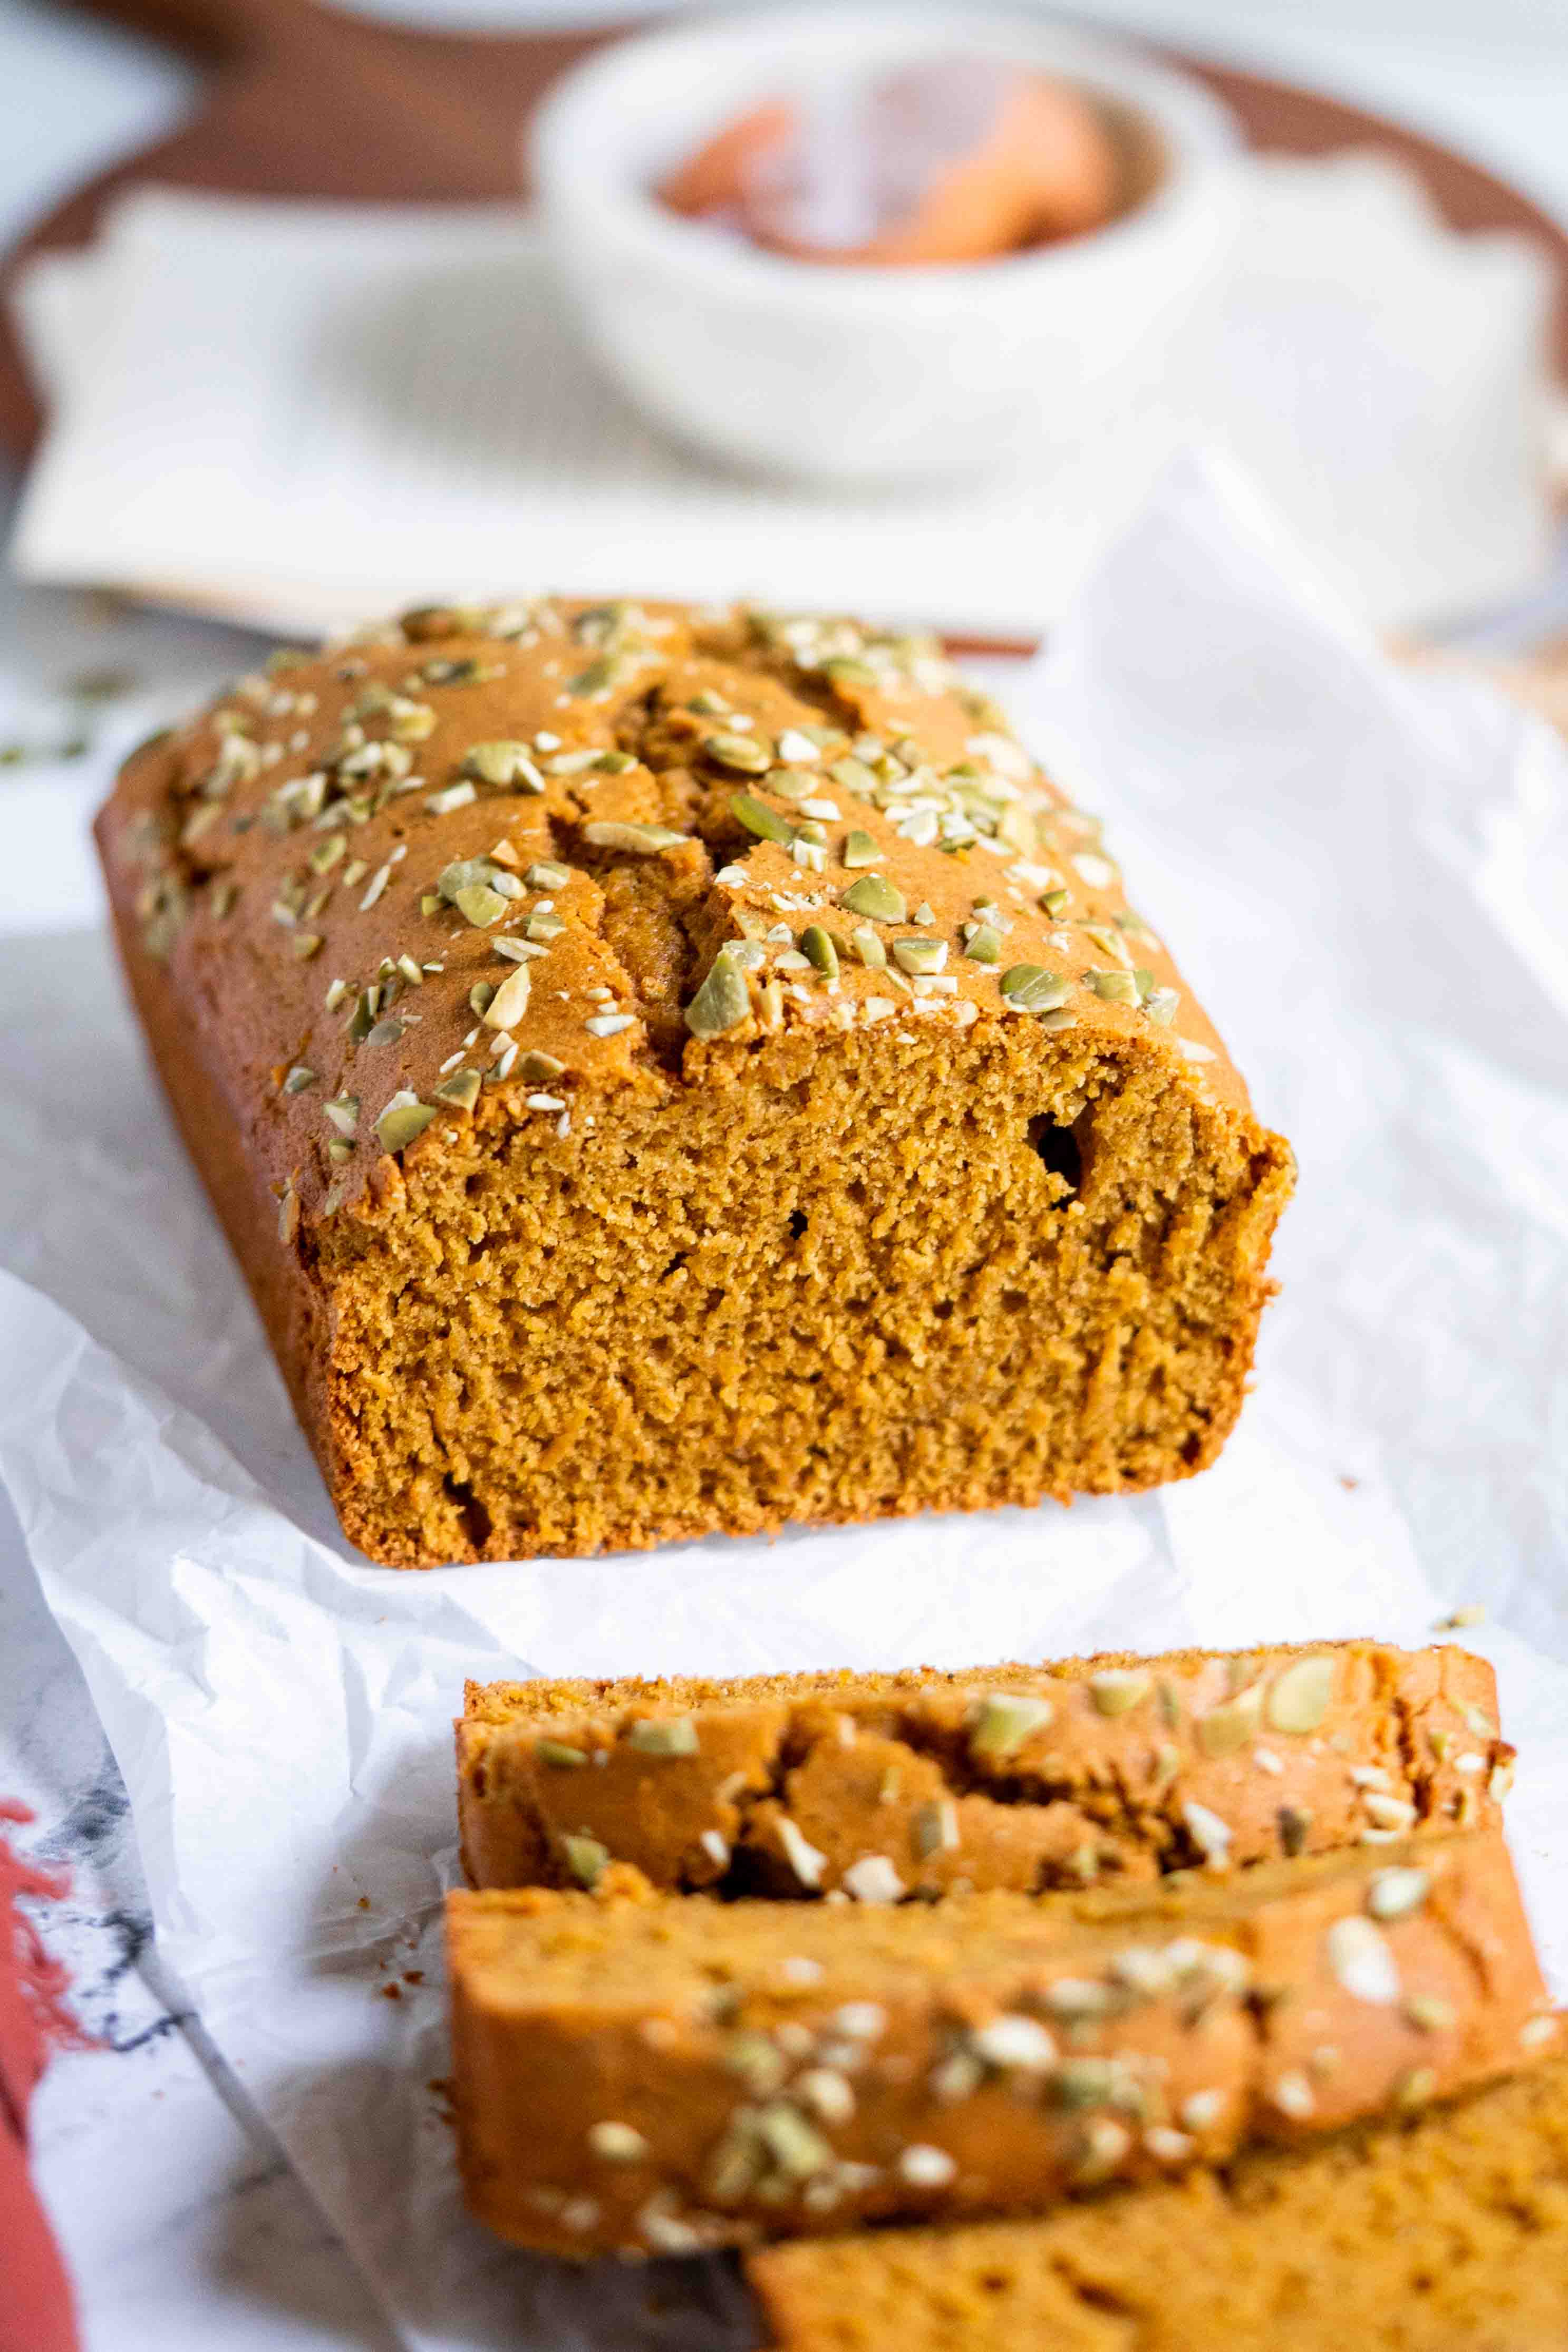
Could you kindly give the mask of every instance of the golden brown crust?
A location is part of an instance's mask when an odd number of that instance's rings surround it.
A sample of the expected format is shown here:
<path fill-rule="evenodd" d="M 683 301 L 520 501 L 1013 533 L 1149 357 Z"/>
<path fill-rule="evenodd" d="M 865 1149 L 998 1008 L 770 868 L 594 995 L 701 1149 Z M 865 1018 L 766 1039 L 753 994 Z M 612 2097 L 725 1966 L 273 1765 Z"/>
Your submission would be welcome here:
<path fill-rule="evenodd" d="M 507 614 L 425 613 L 354 646 L 244 681 L 215 710 L 132 759 L 98 827 L 121 951 L 174 1108 L 246 1270 L 348 1533 L 390 1564 L 649 1543 L 686 1535 L 1126 1489 L 1187 1474 L 1213 1458 L 1238 1411 L 1290 1166 L 1157 940 L 1129 908 L 1097 835 L 924 642 L 671 608 L 540 604 Z M 687 1461 L 646 1468 L 674 1421 L 690 1439 Z"/>
<path fill-rule="evenodd" d="M 1083 2201 L 1041 2220 L 889 2231 L 758 2249 L 745 2258 L 773 2352 L 1557 2352 L 1568 2339 L 1568 2055 L 1417 2120 L 1357 2131 L 1307 2152 L 1247 2154 L 1223 2173 L 1195 2170 L 1177 2182 Z"/>
<path fill-rule="evenodd" d="M 1222 1881 L 1198 1875 L 1116 1895 L 1025 1897 L 1002 1892 L 878 1911 L 657 1896 L 628 1870 L 606 1871 L 596 1896 L 532 1889 L 448 1898 L 456 2101 L 466 2193 L 474 2212 L 511 2241 L 563 2253 L 683 2252 L 767 2235 L 834 2231 L 870 2219 L 1040 2210 L 1070 2189 L 1224 2159 L 1247 2139 L 1294 2140 L 1390 2108 L 1406 2112 L 1531 2061 L 1552 2033 L 1542 1981 L 1502 1840 L 1483 1833 L 1270 1866 Z"/>
<path fill-rule="evenodd" d="M 875 1857 L 881 1884 L 906 1896 L 1004 1885 L 1024 1891 L 1152 1875 L 1202 1861 L 1205 1845 L 1235 1864 L 1394 1839 L 1412 1830 L 1496 1825 L 1513 1752 L 1498 1736 L 1495 1678 L 1487 1661 L 1448 1644 L 1409 1653 L 1369 1642 L 1144 1658 L 1117 1654 L 1037 1667 L 647 1682 L 470 1685 L 457 1732 L 459 1822 L 467 1875 L 475 1886 L 572 1884 L 567 1839 L 585 1836 L 661 1887 L 812 1896 L 857 1884 L 857 1866 Z"/>

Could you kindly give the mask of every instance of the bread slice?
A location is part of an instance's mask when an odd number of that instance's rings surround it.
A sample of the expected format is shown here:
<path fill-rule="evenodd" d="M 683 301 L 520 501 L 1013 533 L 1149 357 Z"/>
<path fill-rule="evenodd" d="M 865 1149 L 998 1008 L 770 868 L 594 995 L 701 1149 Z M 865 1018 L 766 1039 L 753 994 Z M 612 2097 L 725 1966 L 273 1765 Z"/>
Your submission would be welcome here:
<path fill-rule="evenodd" d="M 796 1895 L 844 1891 L 868 1899 L 1003 1886 L 1025 1890 L 1141 1879 L 1209 1858 L 1239 1864 L 1392 1839 L 1408 1830 L 1494 1826 L 1513 1751 L 1498 1738 L 1496 1684 L 1489 1663 L 1450 1645 L 1407 1652 L 1366 1641 L 1226 1654 L 1190 1649 L 1154 1658 L 1107 1654 L 1053 1664 L 883 1674 L 819 1674 L 722 1680 L 470 1684 L 457 1731 L 459 1813 L 467 1875 L 478 1886 L 584 1883 L 608 1858 L 634 1864 L 659 1888 Z"/>
<path fill-rule="evenodd" d="M 1271 1865 L 1222 1878 L 1197 1873 L 1139 1889 L 1033 1898 L 1005 1891 L 883 1909 L 659 1896 L 624 1865 L 605 1870 L 595 1895 L 534 1889 L 449 1896 L 455 2097 L 466 2193 L 475 2213 L 512 2242 L 565 2253 L 687 2252 L 771 2234 L 841 2230 L 863 2220 L 1043 2209 L 1069 2189 L 1223 2159 L 1248 2137 L 1292 2139 L 1392 2107 L 1408 2111 L 1521 2063 L 1544 2032 L 1545 1993 L 1502 1839 L 1483 1832 Z"/>
<path fill-rule="evenodd" d="M 1489 2086 L 1415 2122 L 1359 2129 L 1308 2152 L 1250 2152 L 1220 2175 L 1200 2169 L 1174 2183 L 1081 2201 L 1038 2221 L 895 2231 L 761 2249 L 746 2256 L 746 2273 L 762 2304 L 772 2352 L 1562 2352 L 1568 2340 L 1568 2057 L 1560 2053 L 1521 2077 Z"/>

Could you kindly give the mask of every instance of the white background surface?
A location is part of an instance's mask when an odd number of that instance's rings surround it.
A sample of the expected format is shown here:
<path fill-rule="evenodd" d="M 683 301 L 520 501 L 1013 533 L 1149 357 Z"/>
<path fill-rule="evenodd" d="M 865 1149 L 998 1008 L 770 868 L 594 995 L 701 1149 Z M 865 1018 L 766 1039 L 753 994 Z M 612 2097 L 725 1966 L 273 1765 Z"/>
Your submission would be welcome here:
<path fill-rule="evenodd" d="M 144 1972 L 145 1901 L 119 1784 L 79 1675 L 40 1602 L 9 1525 L 0 1526 L 0 1781 L 37 1805 L 50 1848 L 85 1857 L 60 1937 L 83 1979 L 88 2019 L 116 2053 L 67 2058 L 52 2073 L 38 2108 L 39 2169 L 80 2289 L 90 2352 L 233 2352 L 390 2343 L 334 2242 L 237 2093 L 229 2106 L 195 2038 L 174 2024 Z M 1552 0 L 1499 5 L 1322 0 L 1311 10 L 1172 1 L 1144 19 L 1404 113 L 1466 145 L 1568 215 L 1568 21 Z M 81 666 L 127 665 L 142 676 L 143 692 L 100 728 L 93 753 L 63 768 L 0 769 L 12 929 L 36 929 L 41 907 L 58 931 L 46 971 L 36 947 L 0 947 L 0 1016 L 9 1021 L 37 981 L 69 990 L 71 924 L 92 919 L 91 869 L 51 848 L 47 871 L 26 872 L 33 796 L 67 794 L 83 810 L 100 796 L 116 756 L 143 727 L 250 658 L 253 647 L 218 633 L 148 621 L 94 625 L 70 599 L 0 591 L 0 736 L 41 737 L 70 718 L 51 690 Z M 8 235 L 88 170 L 156 132 L 183 103 L 184 74 L 85 23 L 16 5 L 0 9 L 0 235 Z M 47 1021 L 47 991 L 29 1003 L 28 1017 Z M 31 837 L 59 841 L 55 822 Z"/>

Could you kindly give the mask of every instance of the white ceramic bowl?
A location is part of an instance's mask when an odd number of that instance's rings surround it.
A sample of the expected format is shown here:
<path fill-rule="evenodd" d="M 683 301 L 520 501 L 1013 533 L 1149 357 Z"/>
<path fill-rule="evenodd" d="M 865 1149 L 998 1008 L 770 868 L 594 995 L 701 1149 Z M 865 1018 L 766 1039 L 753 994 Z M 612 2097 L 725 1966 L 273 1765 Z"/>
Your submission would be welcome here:
<path fill-rule="evenodd" d="M 1030 18 L 963 10 L 820 7 L 693 21 L 619 43 L 566 75 L 534 120 L 529 159 L 556 263 L 602 362 L 647 414 L 684 440 L 734 464 L 841 482 L 905 479 L 1047 455 L 1058 462 L 1159 377 L 1225 267 L 1237 215 L 1239 142 L 1226 112 L 1197 84 L 1129 50 Z M 758 250 L 668 212 L 650 193 L 665 172 L 758 99 L 843 76 L 964 52 L 1043 68 L 1080 85 L 1138 133 L 1157 163 L 1150 194 L 1104 229 L 1037 250 L 984 263 L 896 268 L 822 265 Z"/>

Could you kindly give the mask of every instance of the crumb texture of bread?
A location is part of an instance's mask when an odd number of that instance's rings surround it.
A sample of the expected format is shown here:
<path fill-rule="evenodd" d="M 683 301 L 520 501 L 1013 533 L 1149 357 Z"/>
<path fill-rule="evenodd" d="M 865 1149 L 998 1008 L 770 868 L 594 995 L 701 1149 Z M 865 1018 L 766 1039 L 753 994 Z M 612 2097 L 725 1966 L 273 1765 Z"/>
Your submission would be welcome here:
<path fill-rule="evenodd" d="M 647 1546 L 677 1538 L 1144 1489 L 1211 1463 L 1239 1412 L 1291 1167 L 1158 939 L 1129 906 L 1095 822 L 1072 806 L 928 640 L 738 612 L 546 602 L 503 610 L 426 609 L 324 656 L 281 660 L 130 761 L 97 827 L 124 964 L 170 1102 L 245 1269 L 346 1532 L 374 1560 L 402 1566 Z"/>
<path fill-rule="evenodd" d="M 1409 2113 L 1542 2056 L 1556 2032 L 1507 1852 L 1497 1833 L 1472 1833 L 1074 1895 L 983 1893 L 930 1905 L 796 1905 L 660 1895 L 626 1864 L 602 1864 L 593 1894 L 535 1889 L 453 1894 L 447 1920 L 453 1998 L 453 2093 L 466 2196 L 473 2212 L 511 2242 L 568 2255 L 689 2252 L 773 2235 L 834 2233 L 868 2221 L 1043 2210 L 1064 2195 L 1119 2179 L 1156 2180 L 1258 2140 L 1290 2143 L 1375 2114 Z"/>
<path fill-rule="evenodd" d="M 811 1898 L 856 1890 L 865 1875 L 910 1899 L 998 1886 L 1027 1891 L 1138 1880 L 1215 1859 L 1239 1866 L 1424 1831 L 1496 1826 L 1514 1751 L 1498 1734 L 1496 1681 L 1489 1662 L 1449 1643 L 1409 1652 L 1366 1641 L 1232 1653 L 1115 1654 L 1035 1667 L 651 1681 L 471 1684 L 457 1732 L 459 1821 L 467 1874 L 475 1886 L 572 1885 L 582 1838 L 664 1888 Z"/>
<path fill-rule="evenodd" d="M 1218 2175 L 1197 2171 L 1174 2183 L 1086 2200 L 1035 2221 L 904 2230 L 760 2248 L 745 2258 L 771 2352 L 1559 2352 L 1568 2342 L 1568 2058 L 1562 2057 L 1409 2123 L 1356 2131 L 1308 2152 L 1248 2153 Z"/>

